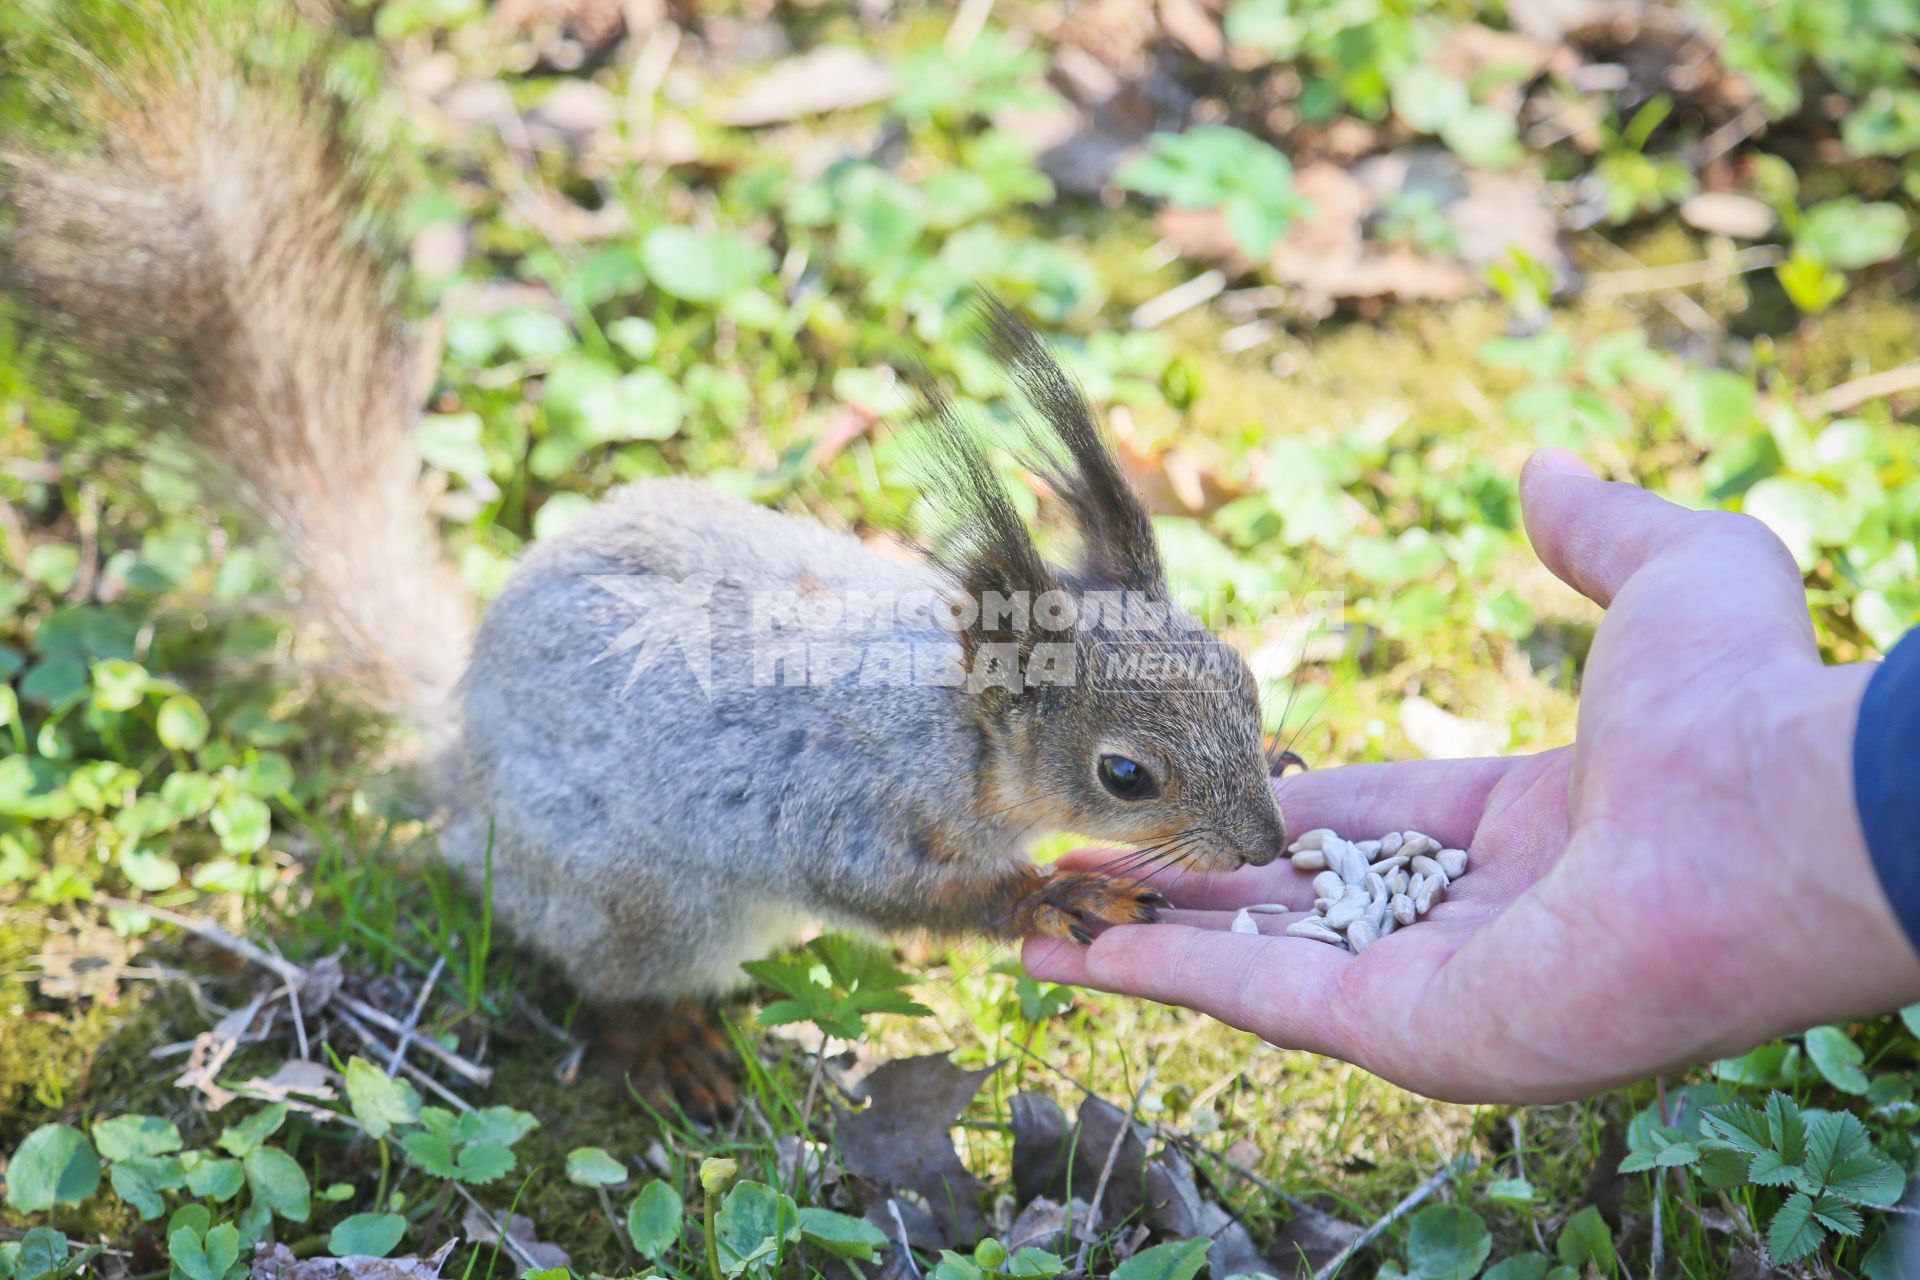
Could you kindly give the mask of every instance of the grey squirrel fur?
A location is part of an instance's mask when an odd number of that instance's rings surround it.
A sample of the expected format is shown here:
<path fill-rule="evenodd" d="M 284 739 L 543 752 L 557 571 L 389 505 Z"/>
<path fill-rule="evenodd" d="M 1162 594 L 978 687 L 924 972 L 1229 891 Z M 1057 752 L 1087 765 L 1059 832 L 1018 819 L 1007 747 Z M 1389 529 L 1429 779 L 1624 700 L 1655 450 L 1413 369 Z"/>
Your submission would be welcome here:
<path fill-rule="evenodd" d="M 1064 566 L 1043 559 L 974 441 L 929 391 L 926 414 L 950 528 L 925 563 L 904 564 L 810 520 L 761 508 L 684 479 L 642 481 L 616 490 L 561 535 L 532 546 L 481 620 L 440 555 L 418 487 L 408 355 L 383 268 L 351 235 L 354 209 L 337 135 L 312 91 L 268 83 L 234 63 L 207 37 L 99 88 L 100 145 L 87 153 L 8 152 L 0 179 L 13 222 L 0 241 L 0 279 L 32 323 L 86 354 L 85 369 L 217 464 L 290 550 L 305 602 L 335 633 L 349 678 L 418 730 L 434 761 L 445 855 L 476 887 L 490 883 L 495 915 L 599 1004 L 715 995 L 741 983 L 740 963 L 787 945 L 815 920 L 868 930 L 1089 938 L 1096 923 L 1151 920 L 1162 901 L 1149 887 L 1097 873 L 1044 875 L 1025 854 L 1031 839 L 1054 829 L 1148 845 L 1144 856 L 1213 871 L 1272 860 L 1286 841 L 1264 760 L 1255 686 L 1239 656 L 1195 625 L 1138 636 L 1095 625 L 1069 634 L 1082 676 L 1070 686 L 764 685 L 754 678 L 754 593 L 973 596 L 982 592 L 1127 591 L 1165 606 L 1169 594 L 1151 526 L 1078 391 L 1016 319 L 989 308 L 988 339 L 1037 415 L 1030 440 L 1033 468 L 1074 517 L 1082 549 Z M 1103 687 L 1084 676 L 1112 643 L 1202 646 L 1209 677 L 1146 693 Z M 599 578 L 710 592 L 708 688 L 678 645 Z M 882 639 L 943 647 L 967 667 L 1001 643 L 1028 657 L 1034 631 L 901 625 Z M 1103 754 L 1125 755 L 1153 772 L 1158 798 L 1119 800 L 1095 776 Z M 642 673 L 634 656 L 665 639 Z"/>

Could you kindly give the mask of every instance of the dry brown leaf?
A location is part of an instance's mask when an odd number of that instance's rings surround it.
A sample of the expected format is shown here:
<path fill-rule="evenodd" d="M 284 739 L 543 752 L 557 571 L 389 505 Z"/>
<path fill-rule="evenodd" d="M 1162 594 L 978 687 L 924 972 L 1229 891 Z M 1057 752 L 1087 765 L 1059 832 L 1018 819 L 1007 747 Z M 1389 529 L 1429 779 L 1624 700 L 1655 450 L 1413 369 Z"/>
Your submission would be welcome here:
<path fill-rule="evenodd" d="M 1207 515 L 1231 501 L 1245 495 L 1246 490 L 1196 452 L 1177 446 L 1152 447 L 1144 444 L 1123 427 L 1116 416 L 1113 437 L 1124 471 L 1152 513 L 1166 515 Z"/>
<path fill-rule="evenodd" d="M 1161 23 L 1167 34 L 1204 62 L 1218 62 L 1225 56 L 1226 43 L 1219 20 L 1208 8 L 1197 0 L 1158 0 L 1158 10 Z"/>
<path fill-rule="evenodd" d="M 855 47 L 826 45 L 780 62 L 752 82 L 742 93 L 718 108 L 717 119 L 733 127 L 756 127 L 865 106 L 888 99 L 895 91 L 896 79 L 888 64 Z"/>
<path fill-rule="evenodd" d="M 1232 276 L 1240 276 L 1251 270 L 1254 264 L 1238 249 L 1221 209 L 1181 209 L 1165 206 L 1156 212 L 1155 228 L 1158 235 L 1165 240 L 1183 257 L 1218 264 Z"/>
<path fill-rule="evenodd" d="M 570 1255 L 559 1246 L 537 1240 L 534 1222 L 527 1215 L 515 1214 L 506 1223 L 506 1234 L 517 1251 L 546 1269 L 570 1266 Z M 462 1219 L 462 1229 L 470 1240 L 477 1244 L 505 1244 L 493 1220 L 477 1208 L 469 1208 Z"/>
<path fill-rule="evenodd" d="M 526 113 L 524 119 L 528 136 L 535 144 L 562 145 L 575 152 L 585 151 L 616 119 L 617 105 L 612 94 L 596 83 L 581 79 L 561 79 L 552 86 L 538 104 Z"/>
<path fill-rule="evenodd" d="M 43 995 L 51 999 L 68 1000 L 93 999 L 111 1002 L 118 997 L 118 981 L 127 968 L 128 954 L 127 943 L 107 928 L 86 928 L 73 933 L 59 933 L 48 938 L 34 962 L 39 972 L 38 984 Z"/>
<path fill-rule="evenodd" d="M 1296 190 L 1314 205 L 1315 213 L 1296 222 L 1273 250 L 1270 266 L 1274 279 L 1297 287 L 1303 295 L 1301 307 L 1308 314 L 1324 314 L 1327 301 L 1387 297 L 1405 300 L 1444 300 L 1464 296 L 1475 287 L 1470 274 L 1453 261 L 1363 239 L 1364 221 L 1374 205 L 1365 187 L 1350 173 L 1327 163 L 1306 166 L 1296 174 Z"/>
<path fill-rule="evenodd" d="M 1433 65 L 1446 76 L 1470 84 L 1488 70 L 1518 71 L 1514 79 L 1526 82 L 1546 72 L 1566 78 L 1580 65 L 1579 55 L 1567 46 L 1519 32 L 1497 31 L 1480 24 L 1468 23 L 1455 28 L 1435 55 Z"/>
<path fill-rule="evenodd" d="M 1747 196 L 1729 192 L 1710 192 L 1696 195 L 1683 202 L 1679 210 L 1681 218 L 1689 225 L 1704 232 L 1742 240 L 1762 240 L 1771 232 L 1776 220 L 1773 210 L 1760 201 Z"/>
<path fill-rule="evenodd" d="M 903 1190 L 912 1192 L 926 1207 L 903 1198 L 893 1199 L 912 1241 L 934 1248 L 973 1243 L 986 1231 L 986 1218 L 979 1208 L 982 1186 L 960 1161 L 949 1132 L 995 1066 L 971 1071 L 954 1066 L 944 1055 L 935 1054 L 886 1062 L 864 1080 L 871 1103 L 866 1110 L 843 1115 L 837 1122 L 836 1139 L 846 1171 L 876 1188 L 879 1194 L 868 1199 L 869 1216 L 894 1235 L 887 1201 Z"/>
<path fill-rule="evenodd" d="M 340 1258 L 314 1258 L 300 1260 L 283 1243 L 257 1245 L 249 1268 L 249 1280 L 435 1280 L 458 1241 L 450 1240 L 428 1257 L 410 1256 L 383 1258 L 356 1255 Z"/>

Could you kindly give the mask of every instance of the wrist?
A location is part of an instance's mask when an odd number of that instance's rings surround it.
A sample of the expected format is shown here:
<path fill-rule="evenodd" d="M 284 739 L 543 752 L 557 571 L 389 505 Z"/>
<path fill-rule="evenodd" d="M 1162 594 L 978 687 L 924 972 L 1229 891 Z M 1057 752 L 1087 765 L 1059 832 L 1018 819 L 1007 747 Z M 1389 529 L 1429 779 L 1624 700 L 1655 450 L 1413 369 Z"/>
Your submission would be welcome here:
<path fill-rule="evenodd" d="M 1818 956 L 1817 972 L 1806 972 L 1800 1024 L 1884 1012 L 1920 999 L 1920 957 L 1871 852 L 1855 791 L 1855 750 L 1863 702 L 1879 665 L 1864 663 L 1797 671 L 1777 685 L 1778 696 L 1757 700 L 1752 724 L 1749 784 L 1770 857 L 1755 871 L 1788 880 L 1801 927 L 1813 935 L 1805 939 L 1809 960 Z M 1908 870 L 1920 894 L 1920 861 Z"/>

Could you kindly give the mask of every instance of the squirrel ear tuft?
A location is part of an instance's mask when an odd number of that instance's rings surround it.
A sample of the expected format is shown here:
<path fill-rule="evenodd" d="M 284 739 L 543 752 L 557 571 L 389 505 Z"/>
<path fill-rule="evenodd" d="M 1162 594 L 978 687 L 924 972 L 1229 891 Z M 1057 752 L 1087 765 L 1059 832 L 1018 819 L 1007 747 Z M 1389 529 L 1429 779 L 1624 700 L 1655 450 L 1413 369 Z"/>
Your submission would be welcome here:
<path fill-rule="evenodd" d="M 1045 426 L 1028 426 L 1045 482 L 1068 504 L 1081 535 L 1081 576 L 1128 590 L 1165 594 L 1164 570 L 1149 513 L 1121 469 L 1111 444 L 1076 381 L 1056 362 L 1033 332 L 1005 305 L 983 293 L 979 305 L 988 351 L 1006 366 L 1025 399 Z"/>
<path fill-rule="evenodd" d="M 969 622 L 958 633 L 970 664 L 981 643 L 1019 643 L 1023 654 L 1034 638 L 1031 627 L 1016 627 L 1007 616 L 991 617 L 983 606 L 989 597 L 1024 595 L 1030 603 L 1058 587 L 1054 572 L 1037 549 L 1030 532 L 993 469 L 975 433 L 957 417 L 951 405 L 927 375 L 918 371 L 907 374 L 919 402 L 915 415 L 930 446 L 923 452 L 931 474 L 925 487 L 943 521 L 929 554 L 967 601 L 962 611 Z"/>

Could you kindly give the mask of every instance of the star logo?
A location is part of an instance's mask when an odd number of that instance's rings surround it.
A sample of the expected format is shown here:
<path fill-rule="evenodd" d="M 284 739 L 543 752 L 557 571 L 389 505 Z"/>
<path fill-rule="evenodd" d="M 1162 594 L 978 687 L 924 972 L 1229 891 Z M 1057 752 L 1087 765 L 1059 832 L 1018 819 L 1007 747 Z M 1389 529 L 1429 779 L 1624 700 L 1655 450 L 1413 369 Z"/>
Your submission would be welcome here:
<path fill-rule="evenodd" d="M 704 694 L 711 698 L 711 623 L 709 605 L 718 575 L 701 573 L 678 579 L 661 575 L 586 575 L 589 582 L 617 598 L 636 615 L 635 621 L 615 636 L 593 660 L 594 664 L 627 652 L 634 653 L 621 692 L 629 691 L 637 680 L 676 647 Z"/>

